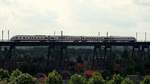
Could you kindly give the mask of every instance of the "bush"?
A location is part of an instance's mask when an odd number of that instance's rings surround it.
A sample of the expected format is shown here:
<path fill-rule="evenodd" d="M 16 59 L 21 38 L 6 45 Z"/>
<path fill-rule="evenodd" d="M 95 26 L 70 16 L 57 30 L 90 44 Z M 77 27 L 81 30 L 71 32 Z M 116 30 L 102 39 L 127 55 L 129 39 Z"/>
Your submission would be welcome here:
<path fill-rule="evenodd" d="M 46 84 L 63 84 L 62 78 L 60 74 L 58 72 L 54 71 L 48 74 L 48 79 L 46 80 Z"/>
<path fill-rule="evenodd" d="M 105 81 L 100 73 L 96 72 L 94 74 L 89 80 L 88 84 L 105 84 Z"/>
<path fill-rule="evenodd" d="M 4 81 L 0 81 L 0 84 L 8 84 L 8 81 L 6 80 L 2 80 Z"/>
<path fill-rule="evenodd" d="M 3 80 L 8 80 L 9 78 L 9 74 L 7 70 L 1 69 L 0 70 L 0 81 Z"/>
<path fill-rule="evenodd" d="M 86 84 L 86 80 L 85 77 L 82 76 L 77 74 L 73 74 L 75 75 L 72 75 L 69 81 L 69 84 Z"/>
<path fill-rule="evenodd" d="M 114 81 L 115 80 L 110 80 L 105 83 L 107 84 L 115 84 Z"/>
<path fill-rule="evenodd" d="M 121 84 L 121 82 L 122 82 L 124 78 L 118 74 L 117 76 L 116 73 L 113 77 L 113 80 L 114 84 Z"/>
<path fill-rule="evenodd" d="M 126 78 L 120 83 L 123 84 L 134 84 L 133 81 L 128 78 Z"/>
<path fill-rule="evenodd" d="M 35 78 L 28 74 L 23 74 L 19 75 L 17 78 L 16 77 L 14 81 L 9 84 L 37 84 L 37 80 Z"/>
<path fill-rule="evenodd" d="M 140 84 L 150 84 L 150 76 L 145 76 L 144 80 L 140 82 L 142 83 Z"/>
<path fill-rule="evenodd" d="M 17 69 L 13 71 L 10 76 L 10 81 L 11 81 L 15 80 L 18 76 L 22 74 L 23 73 L 19 70 Z"/>

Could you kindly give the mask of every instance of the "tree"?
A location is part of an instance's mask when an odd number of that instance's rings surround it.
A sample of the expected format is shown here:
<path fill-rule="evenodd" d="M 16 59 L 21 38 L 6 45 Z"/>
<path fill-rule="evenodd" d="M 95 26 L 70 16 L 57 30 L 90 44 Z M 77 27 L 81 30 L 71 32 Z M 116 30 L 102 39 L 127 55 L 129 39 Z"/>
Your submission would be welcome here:
<path fill-rule="evenodd" d="M 116 73 L 113 77 L 114 84 L 121 84 L 121 82 L 122 82 L 124 78 L 118 74 L 116 76 Z"/>
<path fill-rule="evenodd" d="M 141 81 L 141 84 L 150 84 L 150 76 L 145 76 L 143 81 Z"/>
<path fill-rule="evenodd" d="M 95 72 L 93 76 L 89 79 L 88 84 L 105 84 L 105 81 L 100 73 L 96 72 Z"/>
<path fill-rule="evenodd" d="M 13 82 L 9 83 L 11 84 L 38 84 L 37 80 L 33 77 L 30 75 L 26 73 L 24 74 L 19 75 Z"/>
<path fill-rule="evenodd" d="M 120 83 L 123 84 L 134 84 L 133 81 L 128 78 L 126 78 Z"/>
<path fill-rule="evenodd" d="M 69 81 L 69 84 L 86 84 L 86 79 L 82 76 L 77 74 L 73 74 L 75 75 L 72 75 Z"/>
<path fill-rule="evenodd" d="M 17 69 L 13 71 L 10 76 L 10 81 L 11 81 L 15 80 L 18 76 L 22 74 L 23 73 L 19 70 Z"/>
<path fill-rule="evenodd" d="M 46 80 L 46 84 L 63 84 L 62 77 L 58 72 L 54 71 L 52 73 L 51 71 L 48 75 L 48 79 Z"/>
<path fill-rule="evenodd" d="M 107 84 L 115 84 L 114 81 L 115 80 L 110 80 L 105 83 Z"/>
<path fill-rule="evenodd" d="M 9 78 L 9 74 L 7 70 L 1 69 L 0 70 L 0 81 L 3 80 L 8 80 Z"/>

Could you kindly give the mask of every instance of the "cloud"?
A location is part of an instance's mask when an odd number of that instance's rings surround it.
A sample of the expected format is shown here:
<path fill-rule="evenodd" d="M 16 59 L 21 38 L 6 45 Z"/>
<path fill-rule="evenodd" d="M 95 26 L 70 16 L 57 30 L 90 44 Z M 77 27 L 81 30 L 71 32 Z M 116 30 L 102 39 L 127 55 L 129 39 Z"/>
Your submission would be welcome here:
<path fill-rule="evenodd" d="M 60 30 L 64 30 L 64 33 L 70 35 L 97 35 L 98 31 L 102 33 L 102 35 L 106 35 L 107 30 L 112 35 L 122 35 L 134 36 L 136 31 L 137 32 L 144 32 L 150 30 L 149 28 L 150 20 L 149 16 L 150 14 L 150 7 L 148 6 L 141 5 L 140 3 L 149 3 L 149 1 L 148 0 L 144 2 L 132 0 L 0 0 L 0 22 L 1 22 L 0 26 L 2 29 L 4 24 L 6 26 L 6 29 L 10 29 L 12 31 L 12 35 L 19 34 L 51 34 L 55 31 L 59 34 L 60 34 Z M 142 39 L 142 37 L 139 38 Z"/>
<path fill-rule="evenodd" d="M 150 0 L 135 0 L 135 3 L 139 5 L 148 6 L 150 6 Z"/>

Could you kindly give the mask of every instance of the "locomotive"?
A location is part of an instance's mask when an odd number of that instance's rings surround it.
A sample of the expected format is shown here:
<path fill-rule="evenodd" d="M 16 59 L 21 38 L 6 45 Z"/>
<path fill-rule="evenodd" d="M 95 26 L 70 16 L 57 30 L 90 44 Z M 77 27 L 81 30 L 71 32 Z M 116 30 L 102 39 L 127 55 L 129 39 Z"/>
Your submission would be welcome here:
<path fill-rule="evenodd" d="M 114 36 L 100 36 L 102 37 L 95 36 L 91 37 L 93 36 L 57 36 L 43 35 L 18 35 L 14 36 L 9 40 L 14 41 L 28 41 L 26 42 L 33 41 L 40 41 L 38 42 L 45 41 L 52 41 L 61 42 L 59 41 L 64 42 L 136 42 L 136 39 L 133 37 L 128 37 Z"/>

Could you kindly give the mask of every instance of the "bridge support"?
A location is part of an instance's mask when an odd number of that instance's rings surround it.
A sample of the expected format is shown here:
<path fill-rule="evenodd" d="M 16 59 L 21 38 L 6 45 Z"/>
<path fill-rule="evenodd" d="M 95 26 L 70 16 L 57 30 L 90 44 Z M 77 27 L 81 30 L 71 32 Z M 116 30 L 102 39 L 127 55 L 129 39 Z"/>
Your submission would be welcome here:
<path fill-rule="evenodd" d="M 16 64 L 16 60 L 15 51 L 15 45 L 11 45 L 9 48 L 8 52 L 7 53 L 6 60 L 5 64 L 6 62 L 6 68 L 10 70 L 14 68 Z M 13 56 L 13 60 L 12 58 Z"/>
<path fill-rule="evenodd" d="M 54 60 L 53 56 L 52 55 L 52 50 L 54 53 L 54 47 L 55 49 L 54 45 L 49 45 L 48 48 L 47 61 L 47 71 L 48 71 L 54 68 L 53 66 Z"/>
<path fill-rule="evenodd" d="M 104 66 L 108 66 L 110 62 L 111 63 L 112 62 L 111 60 L 112 58 L 112 54 L 111 56 L 112 52 L 111 54 L 112 50 L 112 47 L 110 46 L 106 46 L 106 44 L 103 48 L 104 54 L 102 54 L 102 46 L 101 45 L 98 45 L 94 46 L 93 52 L 92 63 L 93 68 L 102 69 L 107 68 L 109 68 Z"/>
<path fill-rule="evenodd" d="M 60 47 L 60 52 L 59 61 L 59 65 L 61 69 L 64 69 L 63 64 L 64 66 L 64 61 L 66 60 L 67 56 L 67 46 L 63 45 L 61 46 Z"/>
<path fill-rule="evenodd" d="M 96 61 L 97 57 L 98 51 L 97 52 L 98 46 L 94 46 L 93 52 L 93 56 L 91 58 L 91 64 L 92 68 L 96 68 L 98 66 L 96 65 L 97 61 L 96 63 L 97 59 Z"/>
<path fill-rule="evenodd" d="M 105 48 L 104 61 L 105 70 L 106 69 L 108 69 L 110 64 L 113 64 L 111 63 L 112 61 L 111 62 L 112 58 L 112 54 L 111 56 L 112 52 L 112 46 L 108 45 L 106 45 Z"/>
<path fill-rule="evenodd" d="M 132 57 L 134 57 L 135 51 L 135 47 L 133 45 L 132 50 Z"/>

